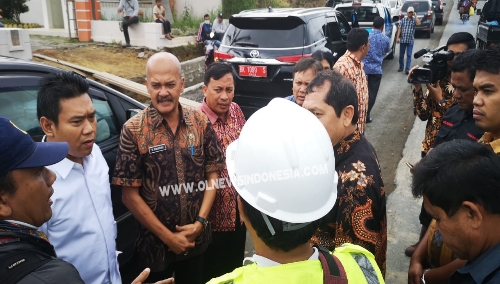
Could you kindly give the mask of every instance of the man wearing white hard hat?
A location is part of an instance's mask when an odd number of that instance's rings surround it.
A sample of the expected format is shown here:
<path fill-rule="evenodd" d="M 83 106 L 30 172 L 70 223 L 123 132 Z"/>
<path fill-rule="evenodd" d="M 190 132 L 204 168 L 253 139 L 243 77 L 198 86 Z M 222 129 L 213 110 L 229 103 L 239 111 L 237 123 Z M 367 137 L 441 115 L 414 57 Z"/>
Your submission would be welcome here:
<path fill-rule="evenodd" d="M 323 218 L 318 231 L 311 240 L 311 244 L 318 244 L 330 250 L 334 249 L 347 242 L 360 245 L 375 255 L 375 259 L 384 276 L 385 269 L 387 246 L 386 202 L 383 182 L 375 150 L 365 137 L 360 133 L 357 127 L 357 94 L 353 84 L 337 71 L 321 71 L 309 84 L 303 107 L 315 115 L 326 129 L 331 141 L 329 147 L 333 147 L 335 158 L 335 169 L 338 173 L 339 182 L 337 187 L 338 195 L 335 207 Z"/>
<path fill-rule="evenodd" d="M 238 139 L 229 145 L 226 151 L 226 162 L 230 179 L 238 194 L 238 206 L 240 214 L 252 239 L 256 253 L 248 260 L 253 263 L 236 269 L 232 272 L 211 280 L 210 283 L 348 283 L 384 283 L 382 275 L 372 254 L 360 246 L 348 244 L 336 248 L 333 254 L 321 247 L 311 247 L 309 241 L 318 228 L 319 220 L 333 209 L 337 196 L 338 175 L 335 171 L 335 158 L 328 133 L 318 119 L 308 111 L 294 103 L 282 98 L 275 98 L 266 106 L 253 114 L 243 128 Z"/>

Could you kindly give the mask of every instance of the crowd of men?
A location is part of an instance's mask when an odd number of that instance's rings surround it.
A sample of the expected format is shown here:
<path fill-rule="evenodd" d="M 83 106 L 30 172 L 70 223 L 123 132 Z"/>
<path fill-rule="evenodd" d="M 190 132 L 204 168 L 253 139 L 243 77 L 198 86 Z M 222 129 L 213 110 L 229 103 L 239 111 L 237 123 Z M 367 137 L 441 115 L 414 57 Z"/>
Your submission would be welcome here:
<path fill-rule="evenodd" d="M 152 103 L 123 125 L 111 183 L 122 187 L 122 201 L 138 222 L 139 232 L 135 246 L 135 264 L 143 271 L 133 283 L 153 282 L 174 283 L 377 283 L 384 283 L 387 251 L 386 195 L 376 151 L 363 134 L 380 84 L 382 59 L 389 49 L 383 34 L 383 20 L 376 17 L 371 34 L 363 29 L 352 29 L 347 38 L 347 51 L 334 65 L 329 52 L 318 52 L 311 58 L 303 58 L 294 66 L 292 95 L 286 98 L 276 98 L 246 121 L 240 107 L 233 102 L 235 87 L 232 67 L 222 62 L 215 62 L 206 70 L 203 89 L 204 101 L 197 110 L 182 106 L 178 101 L 185 87 L 179 60 L 168 52 L 155 53 L 147 62 L 145 83 Z M 121 283 L 115 240 L 117 233 L 112 211 L 109 169 L 100 149 L 96 144 L 97 120 L 86 79 L 71 71 L 48 75 L 40 84 L 37 101 L 37 116 L 45 136 L 36 144 L 26 132 L 18 128 L 7 118 L 0 119 L 0 261 L 7 269 L 0 271 L 0 278 L 7 283 Z M 449 63 L 449 77 L 425 87 L 414 84 L 413 97 L 419 119 L 428 120 L 422 151 L 422 159 L 413 169 L 412 193 L 416 197 L 423 196 L 421 240 L 404 253 L 412 257 L 408 274 L 410 283 L 497 283 L 500 279 L 500 232 L 495 228 L 499 221 L 500 143 L 500 48 L 473 50 L 474 37 L 462 31 L 449 37 L 446 47 L 456 55 Z M 164 195 L 161 188 L 192 183 L 195 190 Z M 252 257 L 244 258 L 247 231 L 256 251 Z M 248 179 L 258 176 L 260 182 Z"/>

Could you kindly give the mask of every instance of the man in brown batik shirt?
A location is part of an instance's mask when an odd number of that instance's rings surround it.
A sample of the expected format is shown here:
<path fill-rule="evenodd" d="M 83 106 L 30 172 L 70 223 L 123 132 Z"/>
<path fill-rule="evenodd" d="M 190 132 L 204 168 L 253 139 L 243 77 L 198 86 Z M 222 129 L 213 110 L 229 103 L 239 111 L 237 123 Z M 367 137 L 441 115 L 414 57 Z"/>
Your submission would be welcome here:
<path fill-rule="evenodd" d="M 207 220 L 215 197 L 214 182 L 218 177 L 218 171 L 224 167 L 224 162 L 222 149 L 208 119 L 199 111 L 182 107 L 178 101 L 184 87 L 179 60 L 170 53 L 160 52 L 151 57 L 148 61 L 146 69 L 146 84 L 152 101 L 150 106 L 127 121 L 122 130 L 113 183 L 123 186 L 122 197 L 124 203 L 140 224 L 136 248 L 137 257 L 140 265 L 151 268 L 152 272 L 148 281 L 154 281 L 170 276 L 175 272 L 175 283 L 202 283 L 203 255 L 210 241 L 211 233 Z"/>

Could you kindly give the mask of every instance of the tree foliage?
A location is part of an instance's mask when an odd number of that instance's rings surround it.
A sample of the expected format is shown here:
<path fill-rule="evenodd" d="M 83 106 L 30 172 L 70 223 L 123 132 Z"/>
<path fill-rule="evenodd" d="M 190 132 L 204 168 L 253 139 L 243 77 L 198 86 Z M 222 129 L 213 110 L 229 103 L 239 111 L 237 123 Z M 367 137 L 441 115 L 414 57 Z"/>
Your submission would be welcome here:
<path fill-rule="evenodd" d="M 260 8 L 266 8 L 270 6 L 274 8 L 284 7 L 288 7 L 291 5 L 285 0 L 222 0 L 222 4 L 223 14 L 229 16 L 236 14 L 244 10 Z"/>
<path fill-rule="evenodd" d="M 20 16 L 21 14 L 29 11 L 29 7 L 25 3 L 30 0 L 0 0 L 0 8 L 3 10 L 2 15 L 4 18 L 11 19 L 17 23 L 19 24 L 21 22 L 20 20 Z"/>

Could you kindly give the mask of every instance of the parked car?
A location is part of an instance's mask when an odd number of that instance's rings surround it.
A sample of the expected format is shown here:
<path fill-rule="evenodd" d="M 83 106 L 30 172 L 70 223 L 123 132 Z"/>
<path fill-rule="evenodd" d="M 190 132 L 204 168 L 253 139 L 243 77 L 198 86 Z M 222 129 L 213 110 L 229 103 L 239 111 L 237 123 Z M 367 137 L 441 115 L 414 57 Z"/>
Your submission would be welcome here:
<path fill-rule="evenodd" d="M 244 11 L 229 17 L 229 25 L 224 35 L 219 49 L 215 52 L 214 57 L 216 61 L 226 61 L 232 65 L 235 75 L 235 94 L 234 101 L 239 104 L 246 118 L 265 105 L 274 97 L 284 97 L 291 94 L 293 78 L 292 73 L 295 63 L 303 57 L 309 56 L 317 50 L 328 49 L 332 52 L 336 60 L 345 53 L 347 35 L 351 29 L 348 22 L 342 14 L 327 7 L 318 8 L 292 8 L 260 9 Z"/>
<path fill-rule="evenodd" d="M 403 5 L 399 13 L 400 19 L 406 16 L 406 12 L 409 6 L 414 8 L 416 16 L 417 16 L 421 22 L 421 26 L 416 26 L 415 32 L 425 32 L 427 38 L 430 38 L 432 32 L 434 34 L 434 29 L 436 17 L 431 0 L 407 0 Z"/>
<path fill-rule="evenodd" d="M 33 62 L 4 57 L 0 57 L 0 116 L 4 116 L 10 119 L 20 128 L 27 131 L 35 141 L 41 141 L 44 134 L 37 118 L 37 94 L 39 81 L 48 74 L 62 71 L 61 69 Z M 93 101 L 97 119 L 97 133 L 96 140 L 110 169 L 110 177 L 115 167 L 119 138 L 122 126 L 128 118 L 137 111 L 146 108 L 143 104 L 119 92 L 94 81 L 86 79 L 90 85 L 89 94 Z M 117 224 L 118 233 L 116 241 L 118 250 L 123 252 L 118 258 L 120 265 L 125 264 L 131 259 L 137 234 L 134 218 L 121 201 L 121 187 L 111 185 L 111 193 L 114 217 Z"/>
<path fill-rule="evenodd" d="M 403 0 L 389 0 L 389 1 L 391 16 L 399 16 L 399 12 L 403 4 Z"/>
<path fill-rule="evenodd" d="M 399 17 L 392 17 L 389 8 L 378 2 L 352 2 L 354 3 L 339 4 L 333 9 L 340 12 L 350 21 L 353 14 L 355 13 L 360 27 L 365 29 L 369 32 L 371 32 L 373 26 L 373 22 L 376 17 L 379 16 L 383 18 L 385 22 L 384 33 L 389 37 L 391 44 L 391 50 L 386 55 L 386 59 L 393 59 L 395 54 L 397 26 L 396 22 L 399 20 Z"/>
<path fill-rule="evenodd" d="M 443 8 L 446 4 L 447 3 L 443 3 L 442 0 L 432 0 L 432 3 L 434 11 L 435 12 L 436 24 L 441 25 L 443 24 L 443 17 L 444 13 Z"/>

